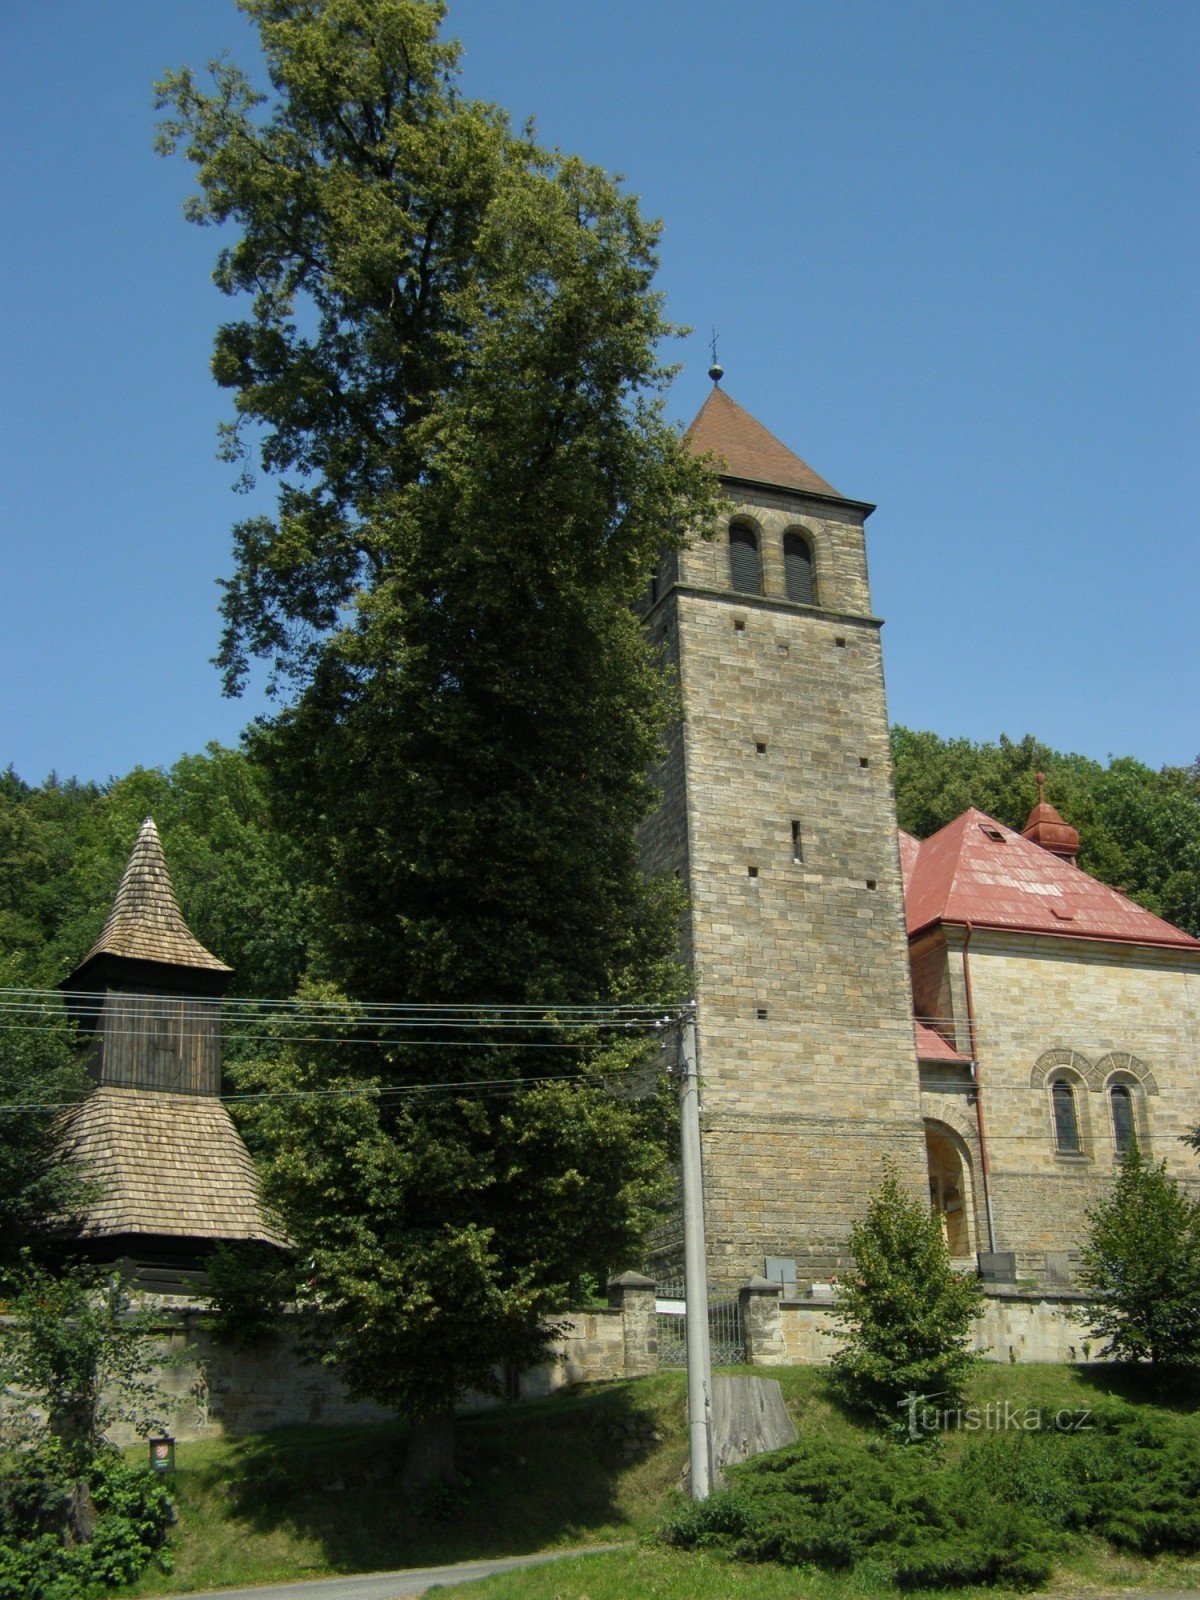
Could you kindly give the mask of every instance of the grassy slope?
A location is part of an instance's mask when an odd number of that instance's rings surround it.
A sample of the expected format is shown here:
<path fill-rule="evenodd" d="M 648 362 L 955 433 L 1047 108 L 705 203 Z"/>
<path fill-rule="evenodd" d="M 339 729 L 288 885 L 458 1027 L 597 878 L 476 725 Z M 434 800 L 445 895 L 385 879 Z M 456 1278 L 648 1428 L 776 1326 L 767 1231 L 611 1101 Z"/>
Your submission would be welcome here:
<path fill-rule="evenodd" d="M 462 1420 L 459 1431 L 459 1468 L 467 1483 L 442 1505 L 408 1506 L 398 1488 L 401 1434 L 399 1427 L 308 1428 L 180 1447 L 176 1488 L 180 1504 L 173 1575 L 152 1574 L 128 1593 L 146 1594 L 445 1562 L 594 1542 L 634 1539 L 653 1527 L 686 1462 L 683 1373 L 665 1373 L 637 1382 L 599 1386 Z M 591 1556 L 453 1590 L 463 1600 L 621 1600 L 644 1595 L 670 1600 L 763 1600 L 802 1593 L 814 1600 L 843 1600 L 862 1591 L 851 1582 L 764 1568 L 731 1569 L 718 1558 L 637 1548 L 616 1554 Z M 1159 1403 L 1137 1379 L 1110 1368 L 1010 1367 L 986 1365 L 975 1376 L 970 1399 L 979 1406 L 1004 1400 L 1053 1412 L 1097 1404 L 1111 1395 L 1149 1405 Z M 1056 1588 L 1200 1587 L 1200 1562 L 1149 1562 L 1117 1557 L 1098 1544 L 1082 1543 Z M 775 1369 L 800 1428 L 834 1435 L 854 1426 L 826 1397 L 821 1369 Z M 1196 1401 L 1173 1397 L 1170 1408 L 1196 1411 Z M 945 1447 L 951 1459 L 963 1440 L 950 1437 Z"/>

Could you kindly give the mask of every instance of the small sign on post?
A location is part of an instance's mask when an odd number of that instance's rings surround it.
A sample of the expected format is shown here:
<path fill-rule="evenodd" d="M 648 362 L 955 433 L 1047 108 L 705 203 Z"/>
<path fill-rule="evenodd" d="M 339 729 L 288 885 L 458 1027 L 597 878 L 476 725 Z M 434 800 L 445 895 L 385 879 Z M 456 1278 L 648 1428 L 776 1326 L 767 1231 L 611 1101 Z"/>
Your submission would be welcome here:
<path fill-rule="evenodd" d="M 149 1439 L 150 1464 L 154 1471 L 161 1474 L 173 1473 L 175 1469 L 175 1439 L 168 1435 Z"/>

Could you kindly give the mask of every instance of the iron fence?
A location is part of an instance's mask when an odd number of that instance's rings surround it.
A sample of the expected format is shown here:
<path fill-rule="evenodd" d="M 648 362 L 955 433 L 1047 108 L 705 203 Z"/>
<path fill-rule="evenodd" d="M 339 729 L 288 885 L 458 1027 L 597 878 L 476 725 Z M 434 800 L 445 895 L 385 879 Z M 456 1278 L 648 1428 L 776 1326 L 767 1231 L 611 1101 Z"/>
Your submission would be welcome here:
<path fill-rule="evenodd" d="M 739 1302 L 735 1298 L 710 1302 L 708 1309 L 709 1337 L 713 1367 L 744 1364 L 746 1357 Z M 679 1309 L 659 1309 L 656 1316 L 657 1328 L 658 1359 L 660 1368 L 685 1368 L 687 1363 L 687 1343 L 686 1324 L 681 1294 L 676 1302 Z M 659 1303 L 675 1298 L 659 1289 Z"/>

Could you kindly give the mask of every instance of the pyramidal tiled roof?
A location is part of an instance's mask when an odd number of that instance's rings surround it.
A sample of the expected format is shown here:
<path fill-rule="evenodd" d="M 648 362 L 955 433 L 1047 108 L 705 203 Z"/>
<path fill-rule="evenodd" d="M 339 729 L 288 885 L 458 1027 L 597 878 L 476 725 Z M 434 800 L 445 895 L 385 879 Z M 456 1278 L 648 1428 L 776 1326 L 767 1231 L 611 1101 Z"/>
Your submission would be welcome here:
<path fill-rule="evenodd" d="M 1072 864 L 972 807 L 921 844 L 916 852 L 901 839 L 906 916 L 909 935 L 940 922 L 1142 945 L 1174 947 L 1200 953 L 1199 942 Z"/>
<path fill-rule="evenodd" d="M 715 385 L 686 433 L 685 438 L 696 454 L 711 453 L 718 460 L 718 472 L 723 475 L 762 484 L 840 498 L 837 491 L 719 387 Z"/>
<path fill-rule="evenodd" d="M 284 1245 L 287 1237 L 262 1209 L 257 1172 L 225 1106 L 214 1097 L 100 1085 L 69 1117 L 64 1134 L 63 1152 L 97 1182 L 101 1195 L 87 1207 L 81 1229 L 83 1237 L 108 1237 L 131 1234 L 210 1239 L 249 1239 Z"/>
<path fill-rule="evenodd" d="M 159 834 L 152 818 L 144 820 L 126 867 L 112 908 L 100 935 L 80 966 L 98 956 L 108 955 L 225 973 L 233 971 L 204 948 L 188 929 L 181 913 L 169 875 Z"/>

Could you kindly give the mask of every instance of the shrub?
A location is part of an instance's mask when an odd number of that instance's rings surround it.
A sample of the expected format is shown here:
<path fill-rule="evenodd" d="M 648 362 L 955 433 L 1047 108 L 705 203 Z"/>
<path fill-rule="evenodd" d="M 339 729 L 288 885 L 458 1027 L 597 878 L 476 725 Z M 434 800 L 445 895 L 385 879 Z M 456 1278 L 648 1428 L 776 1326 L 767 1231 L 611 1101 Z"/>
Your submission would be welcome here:
<path fill-rule="evenodd" d="M 1088 1211 L 1089 1233 L 1082 1252 L 1081 1285 L 1095 1300 L 1081 1316 L 1097 1335 L 1110 1340 L 1103 1354 L 1170 1367 L 1200 1364 L 1200 1203 L 1189 1198 L 1161 1164 L 1147 1164 L 1135 1143 L 1126 1152 L 1109 1198 Z"/>
<path fill-rule="evenodd" d="M 62 1450 L 52 1445 L 6 1458 L 0 1468 L 0 1600 L 83 1600 L 101 1586 L 108 1587 L 132 1581 L 156 1555 L 160 1565 L 168 1566 L 163 1546 L 174 1512 L 169 1494 L 150 1469 L 128 1466 L 114 1450 L 100 1451 L 92 1462 L 86 1479 L 96 1520 L 89 1543 L 74 1543 L 68 1525 L 68 1509 L 77 1486 Z"/>
<path fill-rule="evenodd" d="M 659 1536 L 682 1548 L 719 1547 L 742 1559 L 851 1572 L 904 1589 L 996 1584 L 1023 1589 L 1042 1583 L 1051 1573 L 1053 1556 L 1072 1532 L 1096 1533 L 1117 1548 L 1145 1555 L 1200 1553 L 1200 1441 L 1193 1423 L 1118 1406 L 1095 1415 L 1087 1432 L 1013 1430 L 983 1433 L 969 1440 L 956 1463 L 939 1453 L 909 1450 L 889 1440 L 809 1438 L 729 1470 L 729 1484 L 705 1502 L 680 1509 Z"/>
<path fill-rule="evenodd" d="M 927 1456 L 881 1440 L 868 1444 L 812 1437 L 730 1470 L 730 1487 L 677 1514 L 664 1528 L 662 1538 L 681 1547 L 723 1546 L 742 1559 L 818 1566 L 830 1572 L 869 1568 L 901 1587 L 939 1588 L 991 1582 L 1025 1589 L 1045 1580 L 1052 1569 L 1053 1538 L 1036 1517 L 1021 1507 L 986 1497 L 965 1497 L 955 1474 L 932 1465 Z"/>
<path fill-rule="evenodd" d="M 902 1186 L 895 1166 L 888 1164 L 883 1182 L 870 1199 L 865 1217 L 852 1228 L 851 1241 L 856 1273 L 838 1297 L 837 1317 L 848 1343 L 833 1359 L 833 1382 L 844 1398 L 899 1431 L 904 1425 L 901 1410 L 907 1398 L 937 1395 L 953 1406 L 976 1359 L 964 1341 L 982 1306 L 978 1282 L 955 1274 L 940 1227 L 926 1204 L 912 1197 Z"/>

